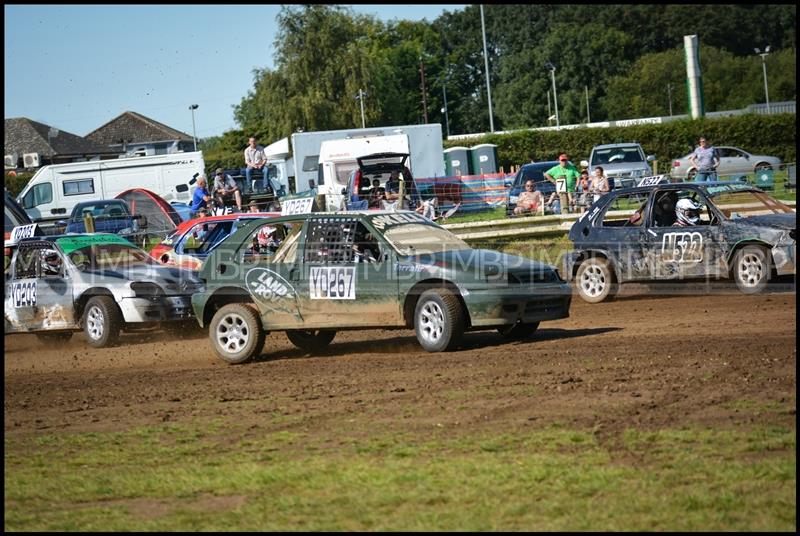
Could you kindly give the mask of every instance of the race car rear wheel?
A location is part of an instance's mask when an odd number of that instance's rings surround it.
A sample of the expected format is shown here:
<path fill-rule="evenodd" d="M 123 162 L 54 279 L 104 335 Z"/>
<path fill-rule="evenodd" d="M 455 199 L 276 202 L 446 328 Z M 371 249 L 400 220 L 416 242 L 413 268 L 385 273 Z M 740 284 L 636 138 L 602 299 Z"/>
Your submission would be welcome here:
<path fill-rule="evenodd" d="M 60 332 L 41 332 L 35 334 L 39 341 L 47 344 L 54 343 L 65 342 L 69 341 L 72 337 L 73 333 L 69 331 L 62 331 Z"/>
<path fill-rule="evenodd" d="M 336 331 L 330 330 L 287 330 L 286 334 L 288 338 L 296 347 L 309 352 L 314 352 L 324 350 L 332 341 L 336 335 Z"/>
<path fill-rule="evenodd" d="M 517 340 L 531 337 L 537 330 L 539 326 L 539 322 L 534 322 L 532 323 L 519 323 L 498 328 L 498 331 L 504 338 L 512 340 Z"/>
<path fill-rule="evenodd" d="M 429 352 L 439 352 L 453 349 L 459 344 L 465 329 L 465 315 L 461 304 L 457 296 L 447 289 L 441 288 L 433 288 L 422 293 L 415 308 L 414 321 L 416 336 L 422 347 Z"/>
<path fill-rule="evenodd" d="M 214 348 L 218 356 L 230 364 L 238 364 L 246 362 L 259 354 L 263 347 L 266 334 L 262 327 L 258 314 L 253 308 L 244 304 L 235 303 L 225 305 L 217 311 L 209 324 L 209 334 Z"/>
<path fill-rule="evenodd" d="M 602 258 L 596 258 L 592 257 L 584 260 L 578 269 L 576 276 L 576 284 L 579 295 L 585 301 L 591 303 L 599 303 L 607 299 L 612 298 L 616 291 L 616 283 L 614 279 L 614 275 L 607 260 Z"/>
<path fill-rule="evenodd" d="M 83 317 L 83 328 L 88 344 L 98 348 L 112 346 L 117 342 L 122 324 L 122 315 L 113 298 L 109 296 L 93 296 L 86 305 Z"/>
<path fill-rule="evenodd" d="M 740 291 L 746 294 L 753 294 L 762 291 L 766 286 L 770 278 L 771 272 L 771 268 L 768 254 L 762 247 L 753 245 L 748 245 L 737 251 L 734 260 L 733 273 L 733 277 Z"/>

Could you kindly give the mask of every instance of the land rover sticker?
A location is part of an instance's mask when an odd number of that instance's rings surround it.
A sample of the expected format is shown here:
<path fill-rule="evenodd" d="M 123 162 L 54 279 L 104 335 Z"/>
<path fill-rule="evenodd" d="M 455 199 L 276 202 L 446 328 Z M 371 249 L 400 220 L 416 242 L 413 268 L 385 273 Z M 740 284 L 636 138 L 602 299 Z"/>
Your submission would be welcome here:
<path fill-rule="evenodd" d="M 28 307 L 36 306 L 37 298 L 37 287 L 36 280 L 14 283 L 12 285 L 12 295 L 15 308 Z"/>
<path fill-rule="evenodd" d="M 276 273 L 270 270 L 261 268 L 255 268 L 248 271 L 246 278 L 247 289 L 260 301 L 271 302 L 275 302 L 284 299 L 294 299 L 295 295 L 293 287 L 282 277 Z"/>
<path fill-rule="evenodd" d="M 340 299 L 353 300 L 356 298 L 356 288 L 355 267 L 312 267 L 310 277 L 310 299 L 317 299 L 340 300 Z"/>

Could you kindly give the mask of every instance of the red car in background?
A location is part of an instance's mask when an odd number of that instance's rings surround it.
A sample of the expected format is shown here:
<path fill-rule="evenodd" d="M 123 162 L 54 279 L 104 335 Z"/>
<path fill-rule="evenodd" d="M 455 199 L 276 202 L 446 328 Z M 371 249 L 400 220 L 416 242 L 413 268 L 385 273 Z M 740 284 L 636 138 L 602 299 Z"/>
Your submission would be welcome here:
<path fill-rule="evenodd" d="M 197 270 L 201 267 L 205 259 L 217 245 L 237 229 L 240 222 L 255 219 L 280 216 L 280 212 L 264 212 L 262 213 L 239 213 L 197 218 L 183 222 L 169 235 L 149 252 L 150 256 L 162 264 Z"/>

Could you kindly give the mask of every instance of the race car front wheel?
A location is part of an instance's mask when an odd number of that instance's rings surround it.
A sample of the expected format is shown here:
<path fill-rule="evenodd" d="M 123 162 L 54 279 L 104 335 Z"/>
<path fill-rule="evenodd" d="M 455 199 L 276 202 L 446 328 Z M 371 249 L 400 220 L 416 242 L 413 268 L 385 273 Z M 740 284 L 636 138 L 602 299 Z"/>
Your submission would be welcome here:
<path fill-rule="evenodd" d="M 423 348 L 429 352 L 439 352 L 453 349 L 459 344 L 465 329 L 465 315 L 461 304 L 457 296 L 448 289 L 440 288 L 428 289 L 421 294 L 415 309 L 414 324 L 417 338 Z"/>
<path fill-rule="evenodd" d="M 746 294 L 753 294 L 762 291 L 766 286 L 769 280 L 771 273 L 771 269 L 769 260 L 769 256 L 762 247 L 751 245 L 743 248 L 736 252 L 733 269 L 733 276 L 739 290 Z"/>
<path fill-rule="evenodd" d="M 607 260 L 600 258 L 587 258 L 580 266 L 576 275 L 576 284 L 579 295 L 585 301 L 591 303 L 599 303 L 612 297 L 616 290 L 616 284 L 614 280 L 614 276 Z"/>
<path fill-rule="evenodd" d="M 328 330 L 287 330 L 286 334 L 289 340 L 297 347 L 308 352 L 316 352 L 325 349 L 332 341 L 336 335 L 336 331 Z"/>
<path fill-rule="evenodd" d="M 95 296 L 90 299 L 85 308 L 83 318 L 83 328 L 88 343 L 96 348 L 112 346 L 117 342 L 122 324 L 122 315 L 113 298 L 109 296 Z"/>
<path fill-rule="evenodd" d="M 214 348 L 218 356 L 228 363 L 233 364 L 243 363 L 258 355 L 262 350 L 266 336 L 257 313 L 253 308 L 245 304 L 235 303 L 223 306 L 216 313 L 209 324 L 209 334 Z"/>

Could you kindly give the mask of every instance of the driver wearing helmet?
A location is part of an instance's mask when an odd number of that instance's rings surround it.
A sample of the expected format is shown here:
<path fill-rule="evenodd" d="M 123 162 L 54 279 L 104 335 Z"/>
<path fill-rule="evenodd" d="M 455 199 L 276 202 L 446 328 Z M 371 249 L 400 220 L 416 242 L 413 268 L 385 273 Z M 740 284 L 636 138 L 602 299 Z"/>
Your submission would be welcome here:
<path fill-rule="evenodd" d="M 42 262 L 42 273 L 45 275 L 57 275 L 61 273 L 61 269 L 62 265 L 61 260 L 57 252 L 53 250 L 47 250 L 44 255 L 44 262 Z"/>
<path fill-rule="evenodd" d="M 699 212 L 701 207 L 691 200 L 692 199 L 684 198 L 678 201 L 676 205 L 676 220 L 674 225 L 679 226 L 695 226 L 700 224 Z"/>

